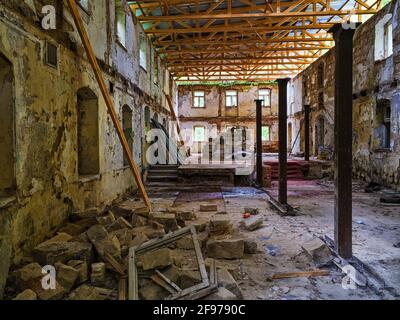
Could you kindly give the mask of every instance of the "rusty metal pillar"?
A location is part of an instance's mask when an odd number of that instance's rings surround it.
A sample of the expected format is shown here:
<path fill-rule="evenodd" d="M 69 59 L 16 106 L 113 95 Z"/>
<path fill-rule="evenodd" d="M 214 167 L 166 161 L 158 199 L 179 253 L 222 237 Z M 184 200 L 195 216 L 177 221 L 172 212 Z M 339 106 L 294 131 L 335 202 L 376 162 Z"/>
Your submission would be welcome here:
<path fill-rule="evenodd" d="M 336 248 L 340 256 L 346 259 L 352 257 L 352 100 L 352 91 L 353 77 L 352 73 L 353 63 L 353 37 L 355 29 L 350 28 L 344 29 L 342 24 L 336 24 L 329 30 L 333 35 L 335 42 L 335 119 L 334 127 L 335 148 L 335 162 L 334 166 L 335 170 L 335 195 L 334 224 L 335 242 Z"/>
<path fill-rule="evenodd" d="M 258 99 L 254 101 L 256 102 L 256 164 L 257 182 L 259 186 L 263 185 L 262 173 L 263 175 L 262 164 L 262 106 L 263 100 Z"/>
<path fill-rule="evenodd" d="M 304 155 L 305 161 L 309 161 L 310 157 L 310 106 L 305 104 L 304 109 Z"/>
<path fill-rule="evenodd" d="M 278 79 L 279 93 L 279 200 L 280 204 L 287 205 L 287 85 L 291 78 L 285 78 L 283 79 Z"/>

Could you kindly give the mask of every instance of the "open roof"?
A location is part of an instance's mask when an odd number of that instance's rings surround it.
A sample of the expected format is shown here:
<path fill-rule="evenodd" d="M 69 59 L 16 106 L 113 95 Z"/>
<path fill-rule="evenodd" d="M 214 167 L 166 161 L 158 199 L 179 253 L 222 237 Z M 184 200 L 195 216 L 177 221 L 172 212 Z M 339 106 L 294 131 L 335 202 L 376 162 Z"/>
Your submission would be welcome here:
<path fill-rule="evenodd" d="M 381 7 L 381 0 L 304 0 L 297 1 L 271 0 L 194 0 L 190 1 L 178 0 L 145 0 L 141 1 L 128 1 L 133 13 L 141 23 L 156 48 L 158 54 L 167 65 L 176 81 L 268 81 L 283 77 L 292 77 L 300 72 L 334 45 L 332 36 L 326 32 L 333 24 L 347 21 L 362 22 Z"/>

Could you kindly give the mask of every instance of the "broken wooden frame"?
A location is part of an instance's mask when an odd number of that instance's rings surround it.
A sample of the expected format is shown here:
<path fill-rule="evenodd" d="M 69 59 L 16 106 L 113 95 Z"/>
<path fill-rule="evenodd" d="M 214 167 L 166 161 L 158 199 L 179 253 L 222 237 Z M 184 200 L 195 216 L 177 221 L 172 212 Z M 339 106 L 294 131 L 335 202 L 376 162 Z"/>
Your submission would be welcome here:
<path fill-rule="evenodd" d="M 129 253 L 129 300 L 138 300 L 138 275 L 136 263 L 136 257 L 142 254 L 154 251 L 173 243 L 186 236 L 191 235 L 193 240 L 194 248 L 196 254 L 198 265 L 202 280 L 202 282 L 194 286 L 177 292 L 168 297 L 169 300 L 176 300 L 195 293 L 203 289 L 210 287 L 210 282 L 209 280 L 200 246 L 198 240 L 197 234 L 194 226 L 190 226 L 168 234 L 158 239 L 151 240 L 137 247 L 130 248 Z M 171 284 L 169 284 L 172 288 Z"/>
<path fill-rule="evenodd" d="M 142 195 L 144 202 L 151 212 L 152 207 L 143 183 L 140 173 L 132 155 L 131 151 L 115 110 L 114 104 L 111 98 L 101 71 L 87 33 L 76 5 L 76 0 L 68 0 L 68 4 L 73 18 L 87 55 L 87 57 L 90 63 L 106 104 L 107 108 L 117 132 L 119 138 L 133 174 L 137 185 Z"/>
<path fill-rule="evenodd" d="M 210 268 L 210 286 L 208 287 L 192 293 L 184 297 L 187 300 L 195 300 L 203 298 L 217 291 L 218 287 L 218 278 L 216 262 L 213 258 L 211 261 Z M 182 300 L 183 298 L 178 299 L 178 300 Z"/>

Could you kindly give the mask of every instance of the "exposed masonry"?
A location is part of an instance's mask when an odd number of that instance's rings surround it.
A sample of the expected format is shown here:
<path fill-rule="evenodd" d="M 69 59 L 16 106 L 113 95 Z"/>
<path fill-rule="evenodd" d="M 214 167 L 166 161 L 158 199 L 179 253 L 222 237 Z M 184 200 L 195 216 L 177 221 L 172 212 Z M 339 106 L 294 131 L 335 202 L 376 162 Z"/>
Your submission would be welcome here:
<path fill-rule="evenodd" d="M 357 29 L 354 39 L 353 96 L 353 176 L 369 182 L 374 182 L 400 190 L 400 41 L 400 30 L 399 21 L 400 9 L 398 3 L 393 8 L 389 5 Z M 288 104 L 290 109 L 288 122 L 293 126 L 292 135 L 293 140 L 299 132 L 303 118 L 302 106 L 308 104 L 312 107 L 310 129 L 310 146 L 311 154 L 317 155 L 317 148 L 320 128 L 323 121 L 322 147 L 329 150 L 333 149 L 334 141 L 334 48 L 309 67 L 292 81 L 289 88 L 290 92 Z M 375 61 L 375 29 L 381 19 L 392 10 L 393 18 L 393 55 L 383 60 Z M 391 108 L 390 123 L 390 140 L 387 144 L 387 148 L 382 148 L 383 122 L 379 109 L 386 104 Z M 294 153 L 304 152 L 304 129 L 302 129 L 294 149 Z M 323 66 L 323 86 L 318 81 L 319 66 Z"/>
<path fill-rule="evenodd" d="M 1 150 L 15 150 L 7 163 L 1 163 L 1 171 L 13 172 L 9 167 L 15 163 L 15 174 L 9 180 L 8 194 L 0 194 L 0 294 L 4 283 L 6 270 L 11 262 L 18 263 L 23 255 L 58 229 L 72 211 L 104 206 L 128 191 L 135 188 L 132 173 L 124 164 L 122 149 L 91 68 L 85 58 L 84 50 L 68 10 L 61 1 L 54 1 L 57 11 L 57 31 L 45 32 L 39 28 L 40 11 L 45 1 L 0 1 L 0 87 L 5 90 L 5 82 L 10 87 L 13 80 L 12 96 L 15 102 L 12 107 L 1 111 L 1 122 L 13 123 L 9 117 L 14 116 L 15 140 L 0 145 Z M 126 48 L 117 43 L 114 28 L 114 1 L 91 1 L 88 14 L 81 9 L 81 14 L 105 78 L 110 88 L 122 124 L 122 111 L 124 106 L 132 111 L 132 146 L 135 151 L 134 158 L 143 172 L 147 165 L 142 156 L 144 145 L 144 111 L 146 106 L 151 117 L 157 116 L 161 123 L 171 119 L 164 92 L 168 93 L 175 101 L 175 86 L 158 58 L 159 69 L 156 74 L 154 66 L 155 57 L 149 41 L 147 45 L 147 71 L 139 66 L 138 42 L 141 26 L 132 19 L 127 19 Z M 99 168 L 98 173 L 83 177 L 78 174 L 77 92 L 81 88 L 92 91 L 98 102 L 98 142 Z M 44 52 L 48 41 L 58 47 L 58 69 L 44 64 Z M 126 9 L 129 18 L 130 11 Z"/>
<path fill-rule="evenodd" d="M 278 142 L 278 86 L 274 83 L 254 85 L 256 84 L 238 84 L 230 86 L 208 85 L 180 85 L 178 90 L 179 94 L 178 101 L 178 107 L 181 129 L 186 131 L 187 135 L 192 136 L 195 126 L 202 126 L 206 128 L 206 135 L 214 137 L 225 131 L 229 127 L 236 126 L 245 127 L 253 131 L 254 135 L 256 129 L 255 116 L 255 104 L 254 100 L 259 98 L 259 90 L 266 89 L 271 90 L 271 107 L 267 107 L 263 108 L 263 126 L 270 126 L 270 142 Z M 204 108 L 195 108 L 193 95 L 197 90 L 205 93 L 205 104 Z M 236 91 L 238 107 L 226 107 L 226 91 Z M 194 151 L 198 151 L 195 144 L 191 146 Z"/>

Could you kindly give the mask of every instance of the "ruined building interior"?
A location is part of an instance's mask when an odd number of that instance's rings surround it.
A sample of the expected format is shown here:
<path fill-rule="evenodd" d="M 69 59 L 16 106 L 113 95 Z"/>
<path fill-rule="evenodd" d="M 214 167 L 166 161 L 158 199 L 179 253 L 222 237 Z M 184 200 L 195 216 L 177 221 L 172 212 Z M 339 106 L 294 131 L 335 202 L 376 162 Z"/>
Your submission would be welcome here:
<path fill-rule="evenodd" d="M 396 300 L 400 299 L 400 7 L 399 0 L 170 0 L 166 1 L 86 0 L 0 0 L 0 299 L 13 300 Z"/>

